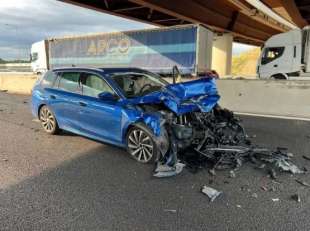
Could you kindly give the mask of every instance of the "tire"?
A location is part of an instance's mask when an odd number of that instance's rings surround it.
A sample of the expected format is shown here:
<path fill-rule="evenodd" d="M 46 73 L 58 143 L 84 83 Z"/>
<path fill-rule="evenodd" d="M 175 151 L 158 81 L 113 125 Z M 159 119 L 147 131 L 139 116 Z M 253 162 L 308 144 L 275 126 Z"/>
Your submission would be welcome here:
<path fill-rule="evenodd" d="M 282 74 L 276 74 L 272 76 L 271 75 L 270 79 L 277 80 L 286 80 L 287 78 Z"/>
<path fill-rule="evenodd" d="M 59 129 L 58 124 L 53 112 L 50 109 L 50 108 L 45 105 L 41 107 L 39 113 L 39 119 L 44 130 L 46 132 L 49 134 L 55 134 L 59 133 L 60 130 Z"/>
<path fill-rule="evenodd" d="M 126 137 L 127 151 L 130 155 L 133 158 L 137 161 L 144 164 L 149 163 L 153 163 L 157 160 L 158 154 L 158 148 L 156 143 L 154 140 L 154 135 L 150 129 L 145 125 L 141 123 L 139 123 L 133 127 L 129 129 L 129 130 Z"/>

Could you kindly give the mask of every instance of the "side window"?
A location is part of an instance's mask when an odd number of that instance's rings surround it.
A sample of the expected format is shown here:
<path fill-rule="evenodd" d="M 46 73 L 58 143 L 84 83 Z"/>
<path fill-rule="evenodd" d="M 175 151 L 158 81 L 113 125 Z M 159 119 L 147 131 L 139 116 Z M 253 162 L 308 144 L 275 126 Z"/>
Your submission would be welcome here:
<path fill-rule="evenodd" d="M 32 52 L 34 53 L 31 53 L 30 57 L 31 55 L 31 62 L 36 62 L 34 61 L 38 60 L 38 53 L 36 52 Z"/>
<path fill-rule="evenodd" d="M 284 47 L 270 47 L 265 49 L 261 63 L 263 65 L 268 63 L 280 57 L 284 52 Z"/>
<path fill-rule="evenodd" d="M 59 89 L 60 89 L 71 92 L 77 92 L 79 84 L 80 73 L 78 72 L 64 72 L 61 76 L 59 83 Z"/>
<path fill-rule="evenodd" d="M 56 79 L 57 79 L 57 75 L 53 72 L 52 71 L 48 71 L 44 76 L 40 83 L 42 87 L 53 87 L 54 84 Z"/>
<path fill-rule="evenodd" d="M 100 77 L 94 74 L 86 73 L 83 75 L 82 82 L 82 87 L 83 95 L 85 95 L 93 97 L 98 97 L 98 93 L 99 94 L 103 92 L 109 92 L 113 94 L 114 94 L 114 92 L 112 88 L 107 84 L 105 80 L 104 80 Z"/>

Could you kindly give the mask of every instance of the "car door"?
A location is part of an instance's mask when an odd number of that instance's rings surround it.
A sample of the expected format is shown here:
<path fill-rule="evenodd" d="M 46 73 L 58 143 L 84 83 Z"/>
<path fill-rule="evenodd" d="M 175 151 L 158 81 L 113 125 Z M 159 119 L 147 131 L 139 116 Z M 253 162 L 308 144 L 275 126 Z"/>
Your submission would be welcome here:
<path fill-rule="evenodd" d="M 92 137 L 105 141 L 112 143 L 120 143 L 122 139 L 121 134 L 121 112 L 122 108 L 119 104 L 117 100 L 107 100 L 99 99 L 98 94 L 105 92 L 109 92 L 115 95 L 117 95 L 105 79 L 97 74 L 86 72 L 82 74 L 81 79 L 82 92 L 83 96 L 80 106 L 79 121 L 83 131 Z"/>
<path fill-rule="evenodd" d="M 59 80 L 56 84 L 57 86 L 53 89 L 49 89 L 48 93 L 51 103 L 51 107 L 54 112 L 60 128 L 74 132 L 79 132 L 80 128 L 78 121 L 79 104 L 81 96 L 80 77 L 81 73 L 76 71 L 65 72 L 59 73 Z"/>

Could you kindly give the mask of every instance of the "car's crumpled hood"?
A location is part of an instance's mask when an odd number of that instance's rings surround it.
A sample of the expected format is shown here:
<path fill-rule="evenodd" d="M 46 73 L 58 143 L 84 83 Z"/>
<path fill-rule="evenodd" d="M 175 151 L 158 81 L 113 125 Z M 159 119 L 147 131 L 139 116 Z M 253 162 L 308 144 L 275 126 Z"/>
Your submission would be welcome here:
<path fill-rule="evenodd" d="M 180 83 L 166 85 L 161 91 L 154 92 L 144 96 L 131 99 L 128 100 L 130 103 L 138 105 L 139 104 L 153 104 L 162 103 L 166 105 L 169 109 L 179 115 L 186 113 L 195 111 L 208 112 L 215 106 L 220 98 L 218 94 L 216 84 L 214 79 L 208 78 L 201 78 L 201 79 Z"/>

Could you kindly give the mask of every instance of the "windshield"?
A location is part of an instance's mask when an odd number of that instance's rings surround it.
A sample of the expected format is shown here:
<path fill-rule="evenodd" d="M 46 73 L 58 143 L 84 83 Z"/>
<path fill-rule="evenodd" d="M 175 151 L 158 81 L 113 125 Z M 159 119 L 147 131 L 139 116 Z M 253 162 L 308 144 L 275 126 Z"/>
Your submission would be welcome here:
<path fill-rule="evenodd" d="M 147 72 L 143 73 L 135 73 L 129 72 L 131 73 L 118 73 L 113 75 L 112 78 L 117 84 L 122 91 L 126 98 L 131 98 L 136 97 L 143 96 L 150 93 L 161 90 L 162 88 L 168 84 L 168 82 L 167 82 L 159 76 L 155 74 Z"/>

